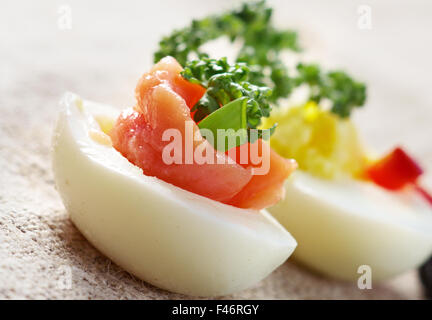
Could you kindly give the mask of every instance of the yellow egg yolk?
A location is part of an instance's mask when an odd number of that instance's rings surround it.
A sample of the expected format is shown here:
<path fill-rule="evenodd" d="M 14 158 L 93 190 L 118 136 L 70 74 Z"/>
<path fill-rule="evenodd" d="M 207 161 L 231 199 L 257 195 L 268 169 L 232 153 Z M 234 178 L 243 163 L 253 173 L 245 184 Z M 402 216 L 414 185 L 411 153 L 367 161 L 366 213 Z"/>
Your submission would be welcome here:
<path fill-rule="evenodd" d="M 269 128 L 277 122 L 277 128 L 271 138 L 270 142 L 273 149 L 286 158 L 293 158 L 299 163 L 299 168 L 316 176 L 331 179 L 344 177 L 361 178 L 366 164 L 366 158 L 364 150 L 360 142 L 354 124 L 348 119 L 343 119 L 328 111 L 322 110 L 315 102 L 309 102 L 302 106 L 290 108 L 286 110 L 277 109 L 273 111 L 269 118 L 264 118 L 262 128 Z"/>

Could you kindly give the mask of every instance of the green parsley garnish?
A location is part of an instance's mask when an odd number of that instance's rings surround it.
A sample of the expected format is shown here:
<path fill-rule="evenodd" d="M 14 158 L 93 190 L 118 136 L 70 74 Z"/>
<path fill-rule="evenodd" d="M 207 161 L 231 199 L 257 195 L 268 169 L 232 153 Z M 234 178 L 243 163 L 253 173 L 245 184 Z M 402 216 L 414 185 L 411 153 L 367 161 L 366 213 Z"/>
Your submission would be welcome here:
<path fill-rule="evenodd" d="M 306 83 L 310 86 L 311 91 L 309 99 L 318 103 L 324 98 L 331 100 L 333 103 L 331 111 L 343 118 L 349 117 L 352 109 L 364 105 L 366 98 L 366 87 L 364 83 L 354 81 L 352 78 L 342 71 L 334 71 L 323 73 L 320 69 L 318 65 L 314 64 L 306 65 L 301 63 L 296 66 L 299 74 L 295 80 L 297 86 Z"/>
<path fill-rule="evenodd" d="M 341 71 L 322 72 L 318 65 L 307 65 L 299 64 L 297 68 L 299 72 L 299 76 L 291 76 L 288 70 L 280 58 L 280 53 L 285 50 L 299 51 L 297 32 L 290 30 L 280 30 L 274 27 L 271 20 L 272 10 L 264 1 L 244 3 L 240 8 L 218 15 L 213 15 L 200 20 L 193 20 L 191 25 L 179 30 L 175 30 L 172 34 L 163 38 L 159 44 L 159 49 L 154 56 L 155 63 L 167 55 L 174 56 L 184 67 L 193 54 L 199 59 L 208 57 L 207 53 L 202 50 L 202 44 L 226 35 L 231 41 L 241 40 L 243 44 L 237 55 L 236 61 L 245 63 L 249 68 L 248 83 L 259 87 L 268 86 L 273 90 L 268 100 L 275 103 L 279 98 L 287 98 L 295 87 L 305 84 L 311 87 L 311 100 L 319 102 L 323 99 L 328 99 L 333 103 L 331 111 L 342 117 L 348 117 L 353 108 L 362 106 L 366 98 L 366 88 L 364 84 L 353 80 L 349 75 Z M 209 98 L 217 94 L 211 92 L 207 95 L 208 101 L 202 100 L 202 108 L 197 108 L 203 115 L 198 113 L 197 117 L 204 117 L 217 109 L 217 105 Z"/>
<path fill-rule="evenodd" d="M 236 63 L 232 65 L 228 63 L 226 58 L 216 59 L 204 58 L 187 62 L 181 75 L 190 82 L 198 84 L 206 88 L 206 92 L 202 98 L 192 107 L 191 111 L 194 112 L 194 120 L 199 123 L 199 127 L 209 129 L 216 133 L 216 129 L 233 129 L 235 130 L 244 129 L 250 142 L 254 142 L 257 138 L 261 138 L 266 130 L 262 130 L 256 129 L 261 123 L 261 117 L 267 117 L 270 115 L 271 107 L 268 100 L 271 95 L 271 89 L 267 87 L 255 85 L 249 82 L 250 70 L 244 63 Z M 251 135 L 251 130 L 255 130 L 258 135 Z M 274 131 L 273 127 L 270 131 L 270 134 Z"/>

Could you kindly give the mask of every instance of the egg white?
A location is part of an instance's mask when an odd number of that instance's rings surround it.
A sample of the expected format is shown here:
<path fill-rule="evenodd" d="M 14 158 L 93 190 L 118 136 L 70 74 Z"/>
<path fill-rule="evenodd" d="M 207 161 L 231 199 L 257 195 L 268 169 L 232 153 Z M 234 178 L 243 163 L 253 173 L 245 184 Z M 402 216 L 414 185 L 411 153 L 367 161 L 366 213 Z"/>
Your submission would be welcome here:
<path fill-rule="evenodd" d="M 309 267 L 326 275 L 338 278 L 352 280 L 358 279 L 363 272 L 359 267 L 363 265 L 371 266 L 373 280 L 388 278 L 420 265 L 432 254 L 432 211 L 430 206 L 412 191 L 390 192 L 372 183 L 352 180 L 330 181 L 315 177 L 303 171 L 298 170 L 285 182 L 286 194 L 285 199 L 268 209 L 275 218 L 288 229 L 297 240 L 299 245 L 294 254 L 295 259 Z"/>
<path fill-rule="evenodd" d="M 226 295 L 250 287 L 268 275 L 291 255 L 297 244 L 294 238 L 265 210 L 259 212 L 237 208 L 220 203 L 184 190 L 154 177 L 145 176 L 140 169 L 132 164 L 111 146 L 99 143 L 90 137 L 89 130 L 101 130 L 94 118 L 99 116 L 116 118 L 120 111 L 114 108 L 81 100 L 77 95 L 67 94 L 63 100 L 63 109 L 59 117 L 53 140 L 53 166 L 57 188 L 74 224 L 93 245 L 123 268 L 145 281 L 169 291 L 198 296 Z"/>

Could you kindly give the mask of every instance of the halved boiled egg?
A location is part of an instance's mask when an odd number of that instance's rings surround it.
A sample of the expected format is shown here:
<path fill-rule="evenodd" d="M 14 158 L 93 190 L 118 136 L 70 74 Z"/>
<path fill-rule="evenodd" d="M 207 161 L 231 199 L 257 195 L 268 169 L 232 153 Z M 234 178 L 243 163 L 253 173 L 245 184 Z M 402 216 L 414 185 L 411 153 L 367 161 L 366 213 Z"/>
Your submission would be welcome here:
<path fill-rule="evenodd" d="M 337 278 L 353 280 L 359 278 L 359 266 L 368 265 L 372 273 L 372 279 L 377 280 L 393 276 L 420 265 L 432 254 L 432 211 L 430 205 L 415 192 L 408 189 L 398 192 L 391 192 L 372 183 L 351 179 L 336 181 L 319 178 L 298 169 L 285 183 L 286 195 L 285 199 L 269 209 L 273 216 L 292 233 L 299 243 L 294 255 L 298 261 L 317 271 Z"/>
<path fill-rule="evenodd" d="M 57 188 L 74 224 L 95 247 L 129 272 L 154 285 L 170 291 L 199 296 L 225 295 L 250 287 L 265 277 L 289 257 L 297 245 L 295 239 L 265 210 L 257 211 L 242 209 L 220 203 L 184 190 L 154 177 L 145 176 L 140 169 L 132 164 L 111 146 L 109 137 L 106 133 L 113 124 L 120 111 L 114 108 L 81 100 L 77 95 L 67 94 L 63 100 L 63 108 L 56 127 L 53 144 L 53 166 Z"/>

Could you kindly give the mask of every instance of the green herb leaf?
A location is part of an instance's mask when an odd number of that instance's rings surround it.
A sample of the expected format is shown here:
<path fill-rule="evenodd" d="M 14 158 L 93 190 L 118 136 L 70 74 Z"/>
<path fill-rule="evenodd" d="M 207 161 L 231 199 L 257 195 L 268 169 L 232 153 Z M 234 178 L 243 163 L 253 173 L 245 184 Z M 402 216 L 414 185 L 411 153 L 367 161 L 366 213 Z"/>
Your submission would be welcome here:
<path fill-rule="evenodd" d="M 261 122 L 261 118 L 269 116 L 271 109 L 268 99 L 271 95 L 271 91 L 268 87 L 255 85 L 248 82 L 250 69 L 243 63 L 237 63 L 232 65 L 228 64 L 226 58 L 217 59 L 203 58 L 200 60 L 194 60 L 186 63 L 185 69 L 180 73 L 184 78 L 191 82 L 199 84 L 207 89 L 204 95 L 190 111 L 196 111 L 194 115 L 194 119 L 197 123 L 223 106 L 237 99 L 244 97 L 246 98 L 246 106 L 247 128 L 254 129 L 258 127 Z"/>
<path fill-rule="evenodd" d="M 327 98 L 333 102 L 332 112 L 343 118 L 349 117 L 352 109 L 364 105 L 366 98 L 366 86 L 362 83 L 355 81 L 345 73 L 342 71 L 335 71 L 324 73 L 321 71 L 318 65 L 314 64 L 307 65 L 303 64 L 299 64 L 297 68 L 299 75 L 295 80 L 296 86 L 306 82 L 311 88 L 310 100 L 318 102 L 323 98 Z"/>
<path fill-rule="evenodd" d="M 267 98 L 274 103 L 281 98 L 289 97 L 293 89 L 301 85 L 305 84 L 311 87 L 311 100 L 318 102 L 325 98 L 330 100 L 333 104 L 331 111 L 342 117 L 348 117 L 354 108 L 363 106 L 366 99 L 366 86 L 362 83 L 355 81 L 346 73 L 339 71 L 332 71 L 323 73 L 318 65 L 306 65 L 300 64 L 298 68 L 299 76 L 290 76 L 287 68 L 280 58 L 280 53 L 285 50 L 299 51 L 297 32 L 290 30 L 279 30 L 272 25 L 272 9 L 266 5 L 265 0 L 256 2 L 245 2 L 240 8 L 218 15 L 213 15 L 200 20 L 193 20 L 191 25 L 179 30 L 175 30 L 172 34 L 162 39 L 159 44 L 159 49 L 154 55 L 155 62 L 168 55 L 175 57 L 180 63 L 185 66 L 192 53 L 199 57 L 193 74 L 184 73 L 184 77 L 204 85 L 215 72 L 219 74 L 218 68 L 224 68 L 224 65 L 214 65 L 215 69 L 209 68 L 200 71 L 200 60 L 209 56 L 206 52 L 202 51 L 201 46 L 207 42 L 225 35 L 232 41 L 240 39 L 243 43 L 235 61 L 245 63 L 249 68 L 248 83 L 258 86 L 269 86 L 272 90 L 272 94 Z M 216 87 L 229 83 L 222 79 L 218 79 L 218 84 L 213 86 L 213 93 L 203 98 L 201 107 L 197 107 L 196 117 L 201 120 L 207 115 L 217 110 L 219 101 L 230 101 L 230 97 L 224 95 L 226 91 L 222 93 L 216 98 Z M 234 92 L 234 87 L 227 91 Z"/>
<path fill-rule="evenodd" d="M 199 123 L 198 126 L 201 130 L 206 129 L 211 131 L 214 137 L 213 146 L 218 150 L 224 152 L 232 148 L 243 144 L 248 141 L 247 126 L 247 117 L 246 113 L 247 105 L 247 97 L 242 97 L 227 104 L 211 114 Z"/>
<path fill-rule="evenodd" d="M 270 69 L 280 68 L 284 65 L 279 62 L 279 51 L 286 49 L 298 51 L 297 35 L 295 31 L 287 30 L 278 30 L 271 23 L 272 9 L 266 5 L 265 0 L 256 2 L 245 2 L 237 9 L 218 15 L 213 15 L 200 20 L 193 20 L 191 25 L 179 30 L 175 30 L 172 34 L 162 39 L 159 43 L 159 49 L 154 55 L 155 63 L 166 56 L 173 56 L 183 67 L 193 53 L 200 58 L 208 57 L 208 54 L 202 51 L 201 46 L 207 42 L 226 35 L 232 41 L 239 39 L 243 41 L 243 46 L 238 54 L 237 61 L 246 63 L 250 68 L 250 82 L 256 85 L 262 86 L 270 81 L 271 86 L 275 88 L 286 87 L 286 81 L 280 77 L 269 78 L 264 76 L 264 69 L 270 66 Z M 276 89 L 274 93 L 283 93 L 288 94 L 287 90 Z M 273 94 L 272 100 L 276 100 L 280 95 Z M 286 70 L 282 70 L 281 74 L 287 74 Z"/>
<path fill-rule="evenodd" d="M 247 142 L 253 143 L 258 139 L 268 139 L 273 133 L 276 128 L 277 124 L 268 129 L 252 129 L 248 127 L 247 119 L 248 97 L 241 97 L 225 105 L 214 112 L 197 124 L 205 137 L 206 135 L 204 129 L 208 130 L 212 133 L 213 139 L 208 139 L 217 150 L 224 152 Z"/>

